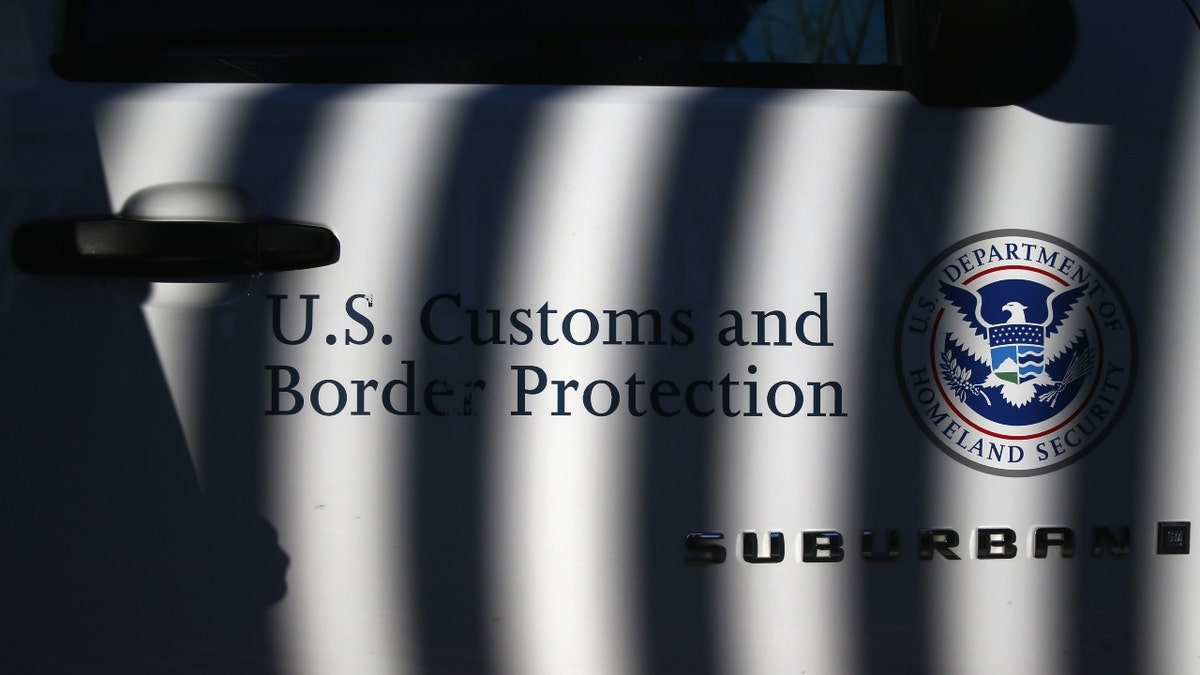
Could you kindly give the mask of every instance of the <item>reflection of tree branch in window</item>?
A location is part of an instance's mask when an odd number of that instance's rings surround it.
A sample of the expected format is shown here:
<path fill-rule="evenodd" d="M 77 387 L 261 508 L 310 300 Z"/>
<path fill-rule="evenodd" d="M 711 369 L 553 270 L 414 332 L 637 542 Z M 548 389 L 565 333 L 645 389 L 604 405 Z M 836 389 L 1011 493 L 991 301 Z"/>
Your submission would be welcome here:
<path fill-rule="evenodd" d="M 830 35 L 832 29 L 833 17 L 837 14 L 835 8 L 840 6 L 840 3 L 835 0 L 825 5 L 820 22 L 820 46 L 817 53 L 817 61 L 822 62 L 826 61 Z"/>
<path fill-rule="evenodd" d="M 862 50 L 867 38 L 868 21 L 867 19 L 875 8 L 876 0 L 870 0 L 864 11 L 863 16 L 859 18 L 859 33 L 852 56 L 851 63 L 858 63 Z"/>
<path fill-rule="evenodd" d="M 883 29 L 883 13 L 878 0 L 771 0 L 750 11 L 750 19 L 736 41 L 730 45 L 730 55 L 738 60 L 773 62 L 855 64 L 864 62 L 879 63 L 887 61 L 883 52 L 886 42 Z"/>

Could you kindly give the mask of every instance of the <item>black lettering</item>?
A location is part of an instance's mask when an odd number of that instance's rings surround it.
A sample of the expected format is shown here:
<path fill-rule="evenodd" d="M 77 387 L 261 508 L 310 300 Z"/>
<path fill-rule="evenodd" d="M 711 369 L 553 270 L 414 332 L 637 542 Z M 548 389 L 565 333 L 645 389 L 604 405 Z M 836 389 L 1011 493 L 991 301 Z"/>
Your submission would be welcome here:
<path fill-rule="evenodd" d="M 351 336 L 351 329 L 346 329 L 344 333 L 345 337 L 345 344 L 349 344 L 360 345 L 368 343 L 372 338 L 374 334 L 374 327 L 372 321 L 357 310 L 353 305 L 356 300 L 368 298 L 363 294 L 356 294 L 347 299 L 344 307 L 348 317 L 365 330 L 365 334 L 362 339 L 357 339 Z M 372 304 L 368 299 L 368 307 Z"/>
<path fill-rule="evenodd" d="M 419 414 L 415 404 L 415 361 L 408 360 L 400 362 L 406 368 L 406 379 L 395 379 L 388 382 L 384 387 L 381 393 L 382 404 L 387 412 L 397 415 L 415 415 Z M 402 387 L 405 391 L 405 407 L 401 409 L 395 406 L 392 399 L 393 393 L 397 387 Z"/>
<path fill-rule="evenodd" d="M 691 311 L 685 310 L 678 310 L 671 314 L 671 322 L 673 330 L 671 341 L 672 346 L 686 346 L 691 344 L 694 340 L 695 335 L 690 323 L 690 319 L 692 315 Z"/>
<path fill-rule="evenodd" d="M 767 556 L 760 556 L 758 548 L 758 535 L 754 532 L 746 532 L 742 533 L 743 559 L 749 563 L 781 563 L 785 557 L 785 546 L 784 537 L 781 532 L 771 531 L 768 536 L 769 546 L 769 552 Z"/>
<path fill-rule="evenodd" d="M 546 374 L 542 369 L 535 366 L 515 365 L 509 368 L 517 373 L 517 409 L 509 413 L 513 415 L 527 416 L 533 414 L 526 408 L 526 397 L 539 394 L 546 388 Z M 534 385 L 528 385 L 526 377 L 527 373 L 531 373 L 536 377 Z"/>
<path fill-rule="evenodd" d="M 425 388 L 423 397 L 426 409 L 435 416 L 446 416 L 448 413 L 437 406 L 437 397 L 453 396 L 454 392 L 447 381 L 443 380 L 435 380 L 429 382 Z"/>
<path fill-rule="evenodd" d="M 378 383 L 376 380 L 353 380 L 352 382 L 356 387 L 356 405 L 355 410 L 350 414 L 356 416 L 363 416 L 372 414 L 366 408 L 365 400 L 367 389 L 378 390 Z"/>
<path fill-rule="evenodd" d="M 433 327 L 433 313 L 434 305 L 442 300 L 450 300 L 456 308 L 461 308 L 461 296 L 457 294 L 440 294 L 429 298 L 423 306 L 420 315 L 420 323 L 422 332 L 425 338 L 434 344 L 443 345 L 452 345 L 462 340 L 461 334 L 453 337 L 443 338 L 435 333 Z"/>
<path fill-rule="evenodd" d="M 958 546 L 960 542 L 959 534 L 955 530 L 949 529 L 921 529 L 919 533 L 919 540 L 918 555 L 921 560 L 932 560 L 935 552 L 941 555 L 945 560 L 961 560 L 960 556 L 953 551 L 953 547 Z"/>
<path fill-rule="evenodd" d="M 888 561 L 897 559 L 900 552 L 900 533 L 895 530 L 887 530 L 886 535 L 886 549 L 882 552 L 877 552 L 874 545 L 875 533 L 870 530 L 863 530 L 861 534 L 862 549 L 861 554 L 862 558 L 869 561 Z"/>
<path fill-rule="evenodd" d="M 619 407 L 620 401 L 620 396 L 619 391 L 614 384 L 606 380 L 595 380 L 587 385 L 584 389 L 583 394 L 583 403 L 586 410 L 592 415 L 601 417 L 611 415 Z M 601 410 L 595 407 L 594 402 L 594 392 L 597 387 L 601 387 L 607 390 L 609 395 L 609 403 L 608 407 Z"/>
<path fill-rule="evenodd" d="M 521 334 L 521 338 L 518 339 L 515 334 L 510 334 L 509 343 L 515 345 L 527 345 L 531 343 L 533 339 L 533 332 L 526 322 L 520 318 L 522 315 L 527 319 L 532 319 L 532 312 L 528 309 L 517 309 L 510 313 L 510 323 L 517 332 Z"/>
<path fill-rule="evenodd" d="M 981 528 L 977 530 L 976 559 L 1011 559 L 1017 556 L 1016 532 L 1007 528 Z"/>
<path fill-rule="evenodd" d="M 590 344 L 599 336 L 599 322 L 596 316 L 587 310 L 581 309 L 576 309 L 565 315 L 562 325 L 563 333 L 564 337 L 572 344 L 579 346 Z M 586 319 L 588 328 L 587 337 L 581 340 L 576 338 L 573 328 L 574 322 L 574 318 L 582 314 Z"/>
<path fill-rule="evenodd" d="M 265 414 L 272 415 L 290 415 L 297 414 L 304 406 L 304 398 L 295 388 L 299 381 L 299 373 L 297 369 L 287 366 L 273 366 L 267 365 L 266 370 L 270 371 L 271 387 L 271 405 Z M 281 406 L 280 395 L 290 395 L 292 406 L 285 410 Z M 285 385 L 281 380 L 281 375 L 284 371 L 288 374 L 288 381 Z"/>
<path fill-rule="evenodd" d="M 775 345 L 780 346 L 788 346 L 792 344 L 787 338 L 787 317 L 782 311 L 774 310 L 770 311 L 752 311 L 757 320 L 756 331 L 756 338 L 753 344 L 757 346 Z M 776 319 L 776 331 L 777 338 L 775 342 L 768 342 L 766 338 L 767 328 L 766 321 L 768 317 Z"/>
<path fill-rule="evenodd" d="M 830 563 L 841 562 L 844 558 L 843 537 L 838 531 L 804 531 L 802 535 L 802 561 L 809 563 Z"/>
<path fill-rule="evenodd" d="M 1128 556 L 1131 550 L 1130 541 L 1130 530 L 1129 526 L 1122 526 L 1119 539 L 1109 527 L 1097 527 L 1093 529 L 1092 544 L 1092 557 L 1100 557 L 1105 549 L 1112 555 L 1118 557 Z"/>
<path fill-rule="evenodd" d="M 503 344 L 504 340 L 501 336 L 501 321 L 499 311 L 494 309 L 468 309 L 467 313 L 469 317 L 472 343 L 476 345 L 497 344 Z M 485 334 L 485 325 L 488 329 Z M 486 316 L 485 320 L 481 315 Z"/>
<path fill-rule="evenodd" d="M 842 405 L 842 397 L 843 395 L 841 383 L 834 381 L 827 381 L 825 382 L 810 382 L 806 383 L 812 387 L 812 399 L 813 409 L 807 416 L 812 417 L 823 416 L 843 417 L 849 415 L 844 412 Z M 822 393 L 827 388 L 831 390 L 833 397 L 833 412 L 829 413 L 824 412 Z"/>
<path fill-rule="evenodd" d="M 345 388 L 335 380 L 328 379 L 319 381 L 313 388 L 310 397 L 310 402 L 314 410 L 319 414 L 325 416 L 334 416 L 340 413 L 345 407 L 347 403 L 348 394 Z M 336 404 L 332 409 L 327 409 L 321 403 L 321 390 L 331 384 L 335 392 Z"/>
<path fill-rule="evenodd" d="M 299 295 L 301 299 L 305 300 L 304 323 L 304 328 L 299 338 L 289 339 L 283 334 L 282 323 L 282 303 L 289 297 L 286 295 L 270 295 L 269 298 L 272 302 L 272 328 L 274 337 L 280 342 L 287 345 L 299 345 L 308 340 L 311 335 L 313 326 L 313 309 L 315 300 L 319 298 L 319 295 Z"/>
<path fill-rule="evenodd" d="M 617 344 L 650 345 L 665 345 L 666 341 L 662 338 L 662 317 L 658 311 L 652 310 L 637 312 L 631 309 L 623 310 L 603 310 L 608 317 L 608 335 L 603 344 L 613 345 Z M 629 319 L 629 333 L 630 339 L 622 341 L 618 337 L 620 330 L 618 319 L 620 317 Z M 651 320 L 651 330 L 652 338 L 648 342 L 643 340 L 641 334 L 641 320 L 647 317 Z"/>
<path fill-rule="evenodd" d="M 742 318 L 739 312 L 731 310 L 720 313 L 721 318 L 729 317 L 733 320 L 730 325 L 720 330 L 718 334 L 718 341 L 723 346 L 729 346 L 734 345 L 741 346 L 745 346 L 749 344 L 745 339 L 743 333 Z"/>
<path fill-rule="evenodd" d="M 829 341 L 828 330 L 828 302 L 827 293 L 820 292 L 813 294 L 819 298 L 819 309 L 803 312 L 796 321 L 796 331 L 798 339 L 804 344 L 812 346 L 833 346 L 833 342 Z M 807 330 L 810 319 L 816 319 L 818 328 L 818 336 L 815 340 L 809 337 Z"/>
<path fill-rule="evenodd" d="M 1074 533 L 1070 528 L 1062 527 L 1048 527 L 1046 528 L 1035 528 L 1034 533 L 1034 558 L 1043 559 L 1047 557 L 1049 546 L 1056 546 L 1060 548 L 1061 557 L 1070 558 L 1074 556 Z"/>
<path fill-rule="evenodd" d="M 726 550 L 724 546 L 715 542 L 723 540 L 723 533 L 704 532 L 702 533 L 690 533 L 685 535 L 684 544 L 686 552 L 684 560 L 686 564 L 698 565 L 702 564 L 707 565 L 724 563 L 726 559 Z"/>
<path fill-rule="evenodd" d="M 657 415 L 668 417 L 678 415 L 681 411 L 677 409 L 668 410 L 663 404 L 663 398 L 674 398 L 679 396 L 680 392 L 678 386 L 673 382 L 668 380 L 664 380 L 655 383 L 650 391 L 651 407 Z M 697 414 L 690 401 L 685 401 L 688 405 L 689 411 Z M 699 383 L 692 383 L 693 386 Z M 712 414 L 709 410 L 707 414 Z"/>

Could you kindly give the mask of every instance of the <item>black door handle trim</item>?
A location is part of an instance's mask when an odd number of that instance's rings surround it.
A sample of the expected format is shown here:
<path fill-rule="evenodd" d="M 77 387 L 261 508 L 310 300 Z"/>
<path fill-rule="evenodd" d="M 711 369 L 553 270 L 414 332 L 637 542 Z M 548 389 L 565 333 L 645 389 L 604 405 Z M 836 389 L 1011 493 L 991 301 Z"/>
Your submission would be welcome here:
<path fill-rule="evenodd" d="M 152 277 L 187 277 L 270 272 L 304 269 L 331 264 L 339 258 L 340 244 L 333 232 L 321 226 L 280 220 L 258 219 L 247 221 L 185 220 L 146 220 L 109 216 L 97 218 L 63 218 L 26 222 L 17 227 L 12 240 L 12 259 L 18 268 L 28 273 L 76 276 Z"/>

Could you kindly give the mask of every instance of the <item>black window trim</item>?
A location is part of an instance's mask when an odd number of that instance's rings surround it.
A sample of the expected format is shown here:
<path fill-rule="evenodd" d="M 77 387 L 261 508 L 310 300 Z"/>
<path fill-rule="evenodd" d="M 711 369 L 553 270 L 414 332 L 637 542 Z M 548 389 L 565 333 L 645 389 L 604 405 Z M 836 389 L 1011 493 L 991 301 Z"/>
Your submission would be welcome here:
<path fill-rule="evenodd" d="M 553 56 L 524 59 L 425 58 L 419 59 L 357 55 L 348 56 L 260 55 L 164 53 L 160 54 L 91 52 L 84 48 L 83 30 L 84 0 L 64 0 L 64 19 L 60 50 L 52 56 L 51 65 L 57 75 L 70 81 L 248 83 L 321 83 L 354 84 L 389 83 L 535 84 L 540 85 L 640 85 L 776 88 L 819 88 L 904 90 L 903 68 L 895 64 L 896 51 L 892 34 L 892 2 L 885 2 L 885 19 L 888 36 L 889 64 L 869 65 L 799 64 L 768 63 L 600 61 Z"/>

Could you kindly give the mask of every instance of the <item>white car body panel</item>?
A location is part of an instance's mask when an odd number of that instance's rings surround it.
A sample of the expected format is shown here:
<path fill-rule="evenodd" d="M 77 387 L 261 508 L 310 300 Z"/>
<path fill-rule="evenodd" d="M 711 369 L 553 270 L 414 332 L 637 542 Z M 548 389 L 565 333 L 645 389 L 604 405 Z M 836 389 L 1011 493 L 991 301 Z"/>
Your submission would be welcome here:
<path fill-rule="evenodd" d="M 7 615 L 14 636 L 76 616 L 84 633 L 104 612 L 71 605 L 112 580 L 85 563 L 97 556 L 148 598 L 159 575 L 87 548 L 79 566 L 61 557 L 74 533 L 112 527 L 116 537 L 221 547 L 172 515 L 197 508 L 265 518 L 288 565 L 261 551 L 221 569 L 239 594 L 263 574 L 287 588 L 257 613 L 190 585 L 185 553 L 162 562 L 185 589 L 167 611 L 199 616 L 160 648 L 134 638 L 71 646 L 60 665 L 140 663 L 139 649 L 175 667 L 309 673 L 497 672 L 518 673 L 1200 672 L 1200 554 L 1158 554 L 1158 523 L 1200 520 L 1196 352 L 1200 313 L 1200 36 L 1183 7 L 1079 3 L 1079 50 L 1063 81 L 1026 105 L 983 109 L 925 108 L 905 92 L 452 85 L 81 84 L 58 80 L 46 67 L 53 13 L 10 1 L 0 8 L 30 25 L 20 48 L 0 52 L 0 213 L 6 237 L 19 222 L 66 214 L 116 212 L 140 189 L 171 183 L 227 183 L 254 195 L 263 214 L 329 226 L 342 242 L 337 263 L 304 271 L 190 282 L 47 278 L 0 267 L 0 375 L 11 537 L 29 560 L 10 566 L 9 604 L 45 612 L 27 625 Z M 1137 378 L 1125 412 L 1087 457 L 1037 476 L 995 476 L 953 460 L 922 433 L 897 382 L 894 340 L 908 292 L 938 252 L 969 238 L 1011 228 L 1052 236 L 1088 254 L 1121 289 L 1137 331 Z M 422 309 L 441 294 L 459 295 L 462 308 L 558 312 L 618 309 L 685 311 L 695 339 L 675 345 L 572 345 L 556 326 L 558 344 L 437 345 L 421 327 Z M 794 380 L 810 398 L 795 416 L 632 415 L 625 397 L 610 415 L 588 413 L 581 390 L 598 379 L 622 385 L 633 374 L 647 381 Z M 779 310 L 804 327 L 787 345 L 721 346 L 722 313 Z M 845 561 L 819 564 L 801 559 L 803 532 L 832 530 L 845 535 Z M 686 565 L 685 534 L 722 533 L 729 558 L 721 565 Z M 955 529 L 962 560 L 917 559 L 919 529 Z M 787 557 L 774 565 L 745 561 L 744 533 L 782 532 Z M 860 559 L 859 532 L 898 530 L 901 555 L 888 563 Z M 521 403 L 519 368 L 539 367 L 550 380 L 578 380 L 559 410 L 552 385 Z M 1033 557 L 1035 529 L 1072 527 L 1075 557 Z M 980 528 L 1012 529 L 1015 559 L 980 559 Z M 1131 530 L 1130 555 L 1091 554 L 1093 527 Z M 443 297 L 431 329 L 437 336 L 468 335 L 469 318 Z M 843 416 L 813 399 L 812 382 L 839 382 Z M 412 386 L 418 414 L 390 414 L 379 396 L 391 379 L 398 408 Z M 50 664 L 52 647 L 12 638 L 23 663 Z M 304 408 L 280 415 L 299 399 L 277 389 L 293 371 Z M 161 508 L 162 520 L 127 527 L 119 518 Z M 43 521 L 28 514 L 54 504 Z"/>

